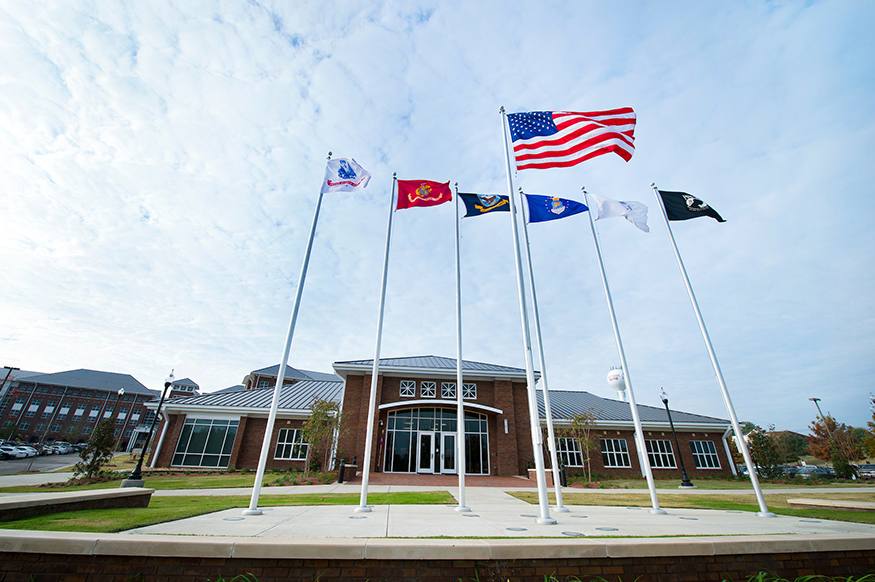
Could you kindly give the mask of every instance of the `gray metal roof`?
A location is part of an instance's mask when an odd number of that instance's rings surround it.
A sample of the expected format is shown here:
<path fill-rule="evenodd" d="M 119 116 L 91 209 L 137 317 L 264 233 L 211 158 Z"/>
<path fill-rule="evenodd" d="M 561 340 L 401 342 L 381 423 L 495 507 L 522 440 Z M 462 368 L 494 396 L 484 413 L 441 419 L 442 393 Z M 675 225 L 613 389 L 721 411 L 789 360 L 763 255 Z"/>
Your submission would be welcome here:
<path fill-rule="evenodd" d="M 308 380 L 313 380 L 329 382 L 334 381 L 342 381 L 339 377 L 332 373 L 326 373 L 297 369 L 287 365 L 284 376 L 285 379 Z M 254 370 L 251 374 L 258 374 L 277 377 L 279 373 L 280 364 L 272 365 L 258 370 Z"/>
<path fill-rule="evenodd" d="M 228 407 L 252 409 L 269 409 L 272 403 L 274 387 L 261 389 L 233 391 L 221 391 L 198 396 L 181 396 L 172 398 L 167 401 L 168 406 L 178 405 L 185 406 L 210 407 Z M 307 380 L 291 385 L 287 385 L 282 388 L 280 395 L 279 410 L 308 410 L 315 397 L 334 401 L 339 403 L 342 397 L 343 383 L 339 381 L 328 382 L 311 380 Z"/>
<path fill-rule="evenodd" d="M 618 400 L 606 399 L 584 391 L 562 391 L 550 390 L 550 397 L 551 408 L 554 420 L 567 420 L 578 414 L 591 410 L 597 421 L 633 422 L 629 403 Z M 678 411 L 671 411 L 673 423 L 680 424 L 690 423 L 697 424 L 717 424 L 723 426 L 728 425 L 730 421 L 722 419 Z M 638 404 L 638 412 L 642 423 L 653 422 L 668 423 L 668 417 L 664 408 Z M 546 418 L 543 401 L 543 391 L 538 389 L 537 394 L 539 413 L 540 418 Z"/>
<path fill-rule="evenodd" d="M 212 394 L 226 393 L 233 392 L 237 392 L 245 390 L 245 386 L 241 384 L 231 386 L 223 389 L 212 392 Z"/>
<path fill-rule="evenodd" d="M 451 358 L 429 355 L 425 356 L 394 358 L 380 358 L 380 368 L 410 368 L 421 369 L 456 370 L 456 358 Z M 524 377 L 526 373 L 525 369 L 516 368 L 467 360 L 462 359 L 462 366 L 463 372 L 481 372 L 487 374 L 494 373 L 519 375 Z M 343 361 L 334 363 L 334 367 L 348 368 L 373 367 L 373 359 L 365 360 Z"/>
<path fill-rule="evenodd" d="M 90 389 L 115 392 L 122 388 L 128 393 L 137 394 L 145 394 L 158 397 L 160 392 L 148 389 L 129 374 L 124 374 L 82 369 L 68 371 L 48 374 L 35 375 L 19 379 L 24 383 L 36 383 L 42 385 L 51 385 Z"/>

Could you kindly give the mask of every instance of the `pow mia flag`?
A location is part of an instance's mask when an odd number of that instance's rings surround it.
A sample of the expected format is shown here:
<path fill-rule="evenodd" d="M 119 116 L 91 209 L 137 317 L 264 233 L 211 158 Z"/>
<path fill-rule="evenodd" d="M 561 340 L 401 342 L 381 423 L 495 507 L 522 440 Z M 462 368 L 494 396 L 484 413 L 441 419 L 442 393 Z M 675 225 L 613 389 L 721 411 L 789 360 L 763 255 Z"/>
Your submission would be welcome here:
<path fill-rule="evenodd" d="M 682 192 L 667 191 L 659 190 L 668 219 L 674 221 L 678 221 L 707 216 L 714 218 L 719 222 L 726 222 L 723 218 L 712 208 L 701 200 L 689 194 Z"/>

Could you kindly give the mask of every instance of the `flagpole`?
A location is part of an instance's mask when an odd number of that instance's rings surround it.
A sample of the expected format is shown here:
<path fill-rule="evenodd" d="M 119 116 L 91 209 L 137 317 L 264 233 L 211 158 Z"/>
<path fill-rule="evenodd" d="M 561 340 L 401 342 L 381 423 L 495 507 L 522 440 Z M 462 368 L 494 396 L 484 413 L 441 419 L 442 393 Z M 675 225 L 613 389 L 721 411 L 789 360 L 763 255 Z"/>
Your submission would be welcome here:
<path fill-rule="evenodd" d="M 594 221 L 590 210 L 589 215 L 592 234 L 596 250 L 602 280 L 611 318 L 612 325 L 625 379 L 626 389 L 629 396 L 629 401 L 637 438 L 636 448 L 639 452 L 639 458 L 643 463 L 644 471 L 653 507 L 648 512 L 655 514 L 666 514 L 665 510 L 660 509 L 649 460 L 647 456 L 643 431 L 634 394 L 630 375 L 626 360 L 606 275 L 597 235 L 594 226 Z M 589 208 L 589 204 L 586 194 L 586 190 L 582 188 L 585 203 Z"/>
<path fill-rule="evenodd" d="M 472 510 L 465 503 L 465 436 L 463 392 L 462 351 L 462 327 L 460 257 L 460 227 L 458 186 L 456 182 L 455 187 L 456 194 L 455 199 L 455 239 L 456 293 L 457 350 L 457 424 L 456 447 L 457 451 L 456 460 L 459 479 L 459 496 L 458 505 L 454 510 L 460 512 L 468 512 Z"/>
<path fill-rule="evenodd" d="M 541 371 L 541 381 L 543 389 L 545 413 L 548 432 L 548 447 L 551 457 L 553 480 L 556 499 L 556 512 L 569 512 L 570 510 L 563 505 L 559 466 L 550 400 L 547 378 L 547 369 L 541 331 L 538 303 L 537 301 L 526 216 L 525 215 L 525 207 L 522 203 L 522 189 L 519 189 L 523 216 L 523 229 L 526 251 L 526 260 L 528 268 L 534 321 L 534 333 L 537 346 Z"/>
<path fill-rule="evenodd" d="M 547 495 L 541 434 L 535 388 L 531 342 L 528 323 L 519 238 L 516 209 L 514 199 L 511 162 L 507 134 L 505 109 L 501 107 L 500 111 L 502 118 L 502 130 L 504 138 L 510 204 L 517 279 L 526 366 L 527 389 L 529 405 L 530 425 L 539 501 L 540 517 L 536 519 L 536 523 L 551 525 L 558 522 L 550 516 L 550 511 Z"/>
<path fill-rule="evenodd" d="M 397 175 L 393 173 L 393 183 L 390 196 L 389 214 L 382 274 L 381 295 L 379 307 L 374 361 L 373 363 L 366 432 L 360 503 L 353 511 L 358 512 L 370 512 L 372 508 L 367 505 L 367 494 L 371 460 L 371 451 L 373 440 L 375 418 L 376 396 L 378 381 L 380 352 L 382 335 L 387 277 L 390 244 L 394 211 L 394 204 L 397 181 Z"/>
<path fill-rule="evenodd" d="M 718 362 L 707 330 L 676 243 L 660 193 L 655 184 L 651 184 L 663 216 L 674 254 L 677 261 L 701 331 L 715 372 L 725 405 L 729 414 L 738 447 L 741 452 L 748 470 L 760 509 L 756 516 L 763 517 L 776 517 L 776 515 L 768 510 L 748 448 L 745 441 Z"/>
<path fill-rule="evenodd" d="M 313 219 L 295 297 L 295 301 L 290 319 L 287 336 L 275 386 L 270 410 L 267 421 L 254 484 L 249 507 L 242 512 L 243 515 L 262 515 L 262 510 L 257 508 L 268 456 L 282 388 L 302 295 L 323 196 L 321 187 Z M 332 159 L 329 151 L 327 160 Z"/>

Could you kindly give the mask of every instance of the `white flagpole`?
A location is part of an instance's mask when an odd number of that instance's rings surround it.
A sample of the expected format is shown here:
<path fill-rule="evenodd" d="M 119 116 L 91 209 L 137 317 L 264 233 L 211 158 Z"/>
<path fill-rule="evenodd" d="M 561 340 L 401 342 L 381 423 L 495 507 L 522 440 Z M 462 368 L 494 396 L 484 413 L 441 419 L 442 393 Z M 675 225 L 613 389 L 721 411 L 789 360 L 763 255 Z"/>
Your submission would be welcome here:
<path fill-rule="evenodd" d="M 550 511 L 547 495 L 541 434 L 535 388 L 531 343 L 528 322 L 518 228 L 512 178 L 512 173 L 506 124 L 505 110 L 501 106 L 502 130 L 504 137 L 510 203 L 517 278 L 526 365 L 526 372 L 530 419 L 530 426 L 539 499 L 540 517 L 536 519 L 536 523 L 552 525 L 558 522 L 550 516 Z"/>
<path fill-rule="evenodd" d="M 543 389 L 545 411 L 548 433 L 548 448 L 551 456 L 551 460 L 556 503 L 555 512 L 570 512 L 563 504 L 556 444 L 547 378 L 547 369 L 541 331 L 538 305 L 537 301 L 527 224 L 525 206 L 522 202 L 523 193 L 520 188 L 520 194 L 523 218 L 523 228 L 526 251 L 526 260 L 528 268 L 534 320 L 534 334 L 538 349 L 541 372 L 541 381 Z"/>
<path fill-rule="evenodd" d="M 381 287 L 381 295 L 379 307 L 375 353 L 373 365 L 367 422 L 360 503 L 353 511 L 358 512 L 371 512 L 371 507 L 367 505 L 367 494 L 371 460 L 371 452 L 374 430 L 377 386 L 378 382 L 380 352 L 382 335 L 390 244 L 394 211 L 397 177 L 393 172 L 393 184 L 390 196 L 389 212 Z"/>
<path fill-rule="evenodd" d="M 612 300 L 607 280 L 597 235 L 594 228 L 594 221 L 590 209 L 589 214 L 591 228 L 604 288 L 611 318 L 612 325 L 623 371 L 637 438 L 636 448 L 639 452 L 639 457 L 643 463 L 644 470 L 652 503 L 652 507 L 649 511 L 654 514 L 666 514 L 664 510 L 660 509 L 648 457 L 646 452 L 644 435 L 638 411 L 628 367 L 626 361 Z M 585 189 L 582 189 L 585 203 L 589 207 Z"/>
<path fill-rule="evenodd" d="M 743 436 L 734 407 L 732 403 L 714 350 L 702 316 L 681 257 L 679 253 L 661 196 L 655 184 L 651 185 L 662 213 L 676 259 L 679 267 L 712 363 L 715 372 L 725 405 L 730 416 L 731 422 L 739 448 L 745 461 L 760 509 L 757 515 L 761 517 L 776 517 L 776 515 L 768 510 L 749 451 Z"/>
<path fill-rule="evenodd" d="M 454 510 L 460 512 L 471 512 L 470 508 L 466 506 L 465 499 L 465 436 L 463 390 L 462 353 L 462 327 L 460 265 L 460 226 L 458 186 L 456 182 L 455 219 L 455 229 L 456 239 L 455 244 L 456 258 L 456 310 L 457 332 L 457 423 L 456 448 L 457 450 L 456 461 L 459 479 L 459 504 Z"/>
<path fill-rule="evenodd" d="M 295 301 L 290 319 L 287 336 L 281 360 L 271 406 L 264 435 L 261 451 L 249 507 L 241 513 L 245 515 L 261 515 L 262 511 L 258 507 L 259 497 L 269 452 L 273 429 L 276 417 L 282 388 L 302 295 L 314 238 L 323 196 L 321 189 L 318 198 L 298 285 L 296 291 Z M 328 153 L 328 161 L 331 157 L 331 152 Z"/>

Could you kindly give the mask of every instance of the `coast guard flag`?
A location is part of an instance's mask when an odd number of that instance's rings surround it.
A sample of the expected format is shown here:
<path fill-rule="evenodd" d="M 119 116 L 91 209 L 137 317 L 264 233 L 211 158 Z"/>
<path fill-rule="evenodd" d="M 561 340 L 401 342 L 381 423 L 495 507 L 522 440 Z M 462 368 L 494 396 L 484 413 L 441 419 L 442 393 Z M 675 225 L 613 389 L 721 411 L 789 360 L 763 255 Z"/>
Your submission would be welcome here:
<path fill-rule="evenodd" d="M 689 194 L 682 192 L 665 191 L 659 190 L 667 216 L 669 221 L 675 221 L 686 220 L 706 216 L 712 217 L 719 222 L 726 222 L 723 218 L 712 208 L 701 200 Z"/>
<path fill-rule="evenodd" d="M 613 152 L 629 162 L 634 152 L 634 134 L 636 115 L 631 108 L 622 108 L 614 110 L 584 113 L 559 111 L 555 112 L 545 111 L 507 114 L 512 140 L 517 169 L 540 169 L 572 166 L 594 157 Z"/>
<path fill-rule="evenodd" d="M 554 197 L 525 194 L 529 211 L 529 223 L 548 221 L 562 218 L 587 211 L 588 207 L 580 202 Z"/>
<path fill-rule="evenodd" d="M 438 205 L 449 201 L 453 198 L 449 185 L 449 181 L 442 183 L 426 180 L 398 180 L 398 197 L 396 209 L 402 209 L 414 207 L 426 207 Z"/>
<path fill-rule="evenodd" d="M 634 201 L 627 202 L 623 201 L 618 201 L 598 196 L 593 194 L 588 195 L 595 201 L 598 212 L 596 220 L 611 217 L 624 217 L 641 230 L 645 232 L 649 232 L 649 228 L 647 224 L 647 215 L 648 207 L 642 203 Z"/>
<path fill-rule="evenodd" d="M 326 167 L 325 176 L 321 190 L 322 193 L 335 192 L 349 192 L 364 188 L 368 185 L 371 175 L 352 158 L 338 158 L 328 160 Z"/>
<path fill-rule="evenodd" d="M 510 211 L 509 197 L 495 194 L 484 194 L 458 193 L 466 207 L 466 212 L 465 217 L 479 216 L 488 213 L 497 212 Z"/>

